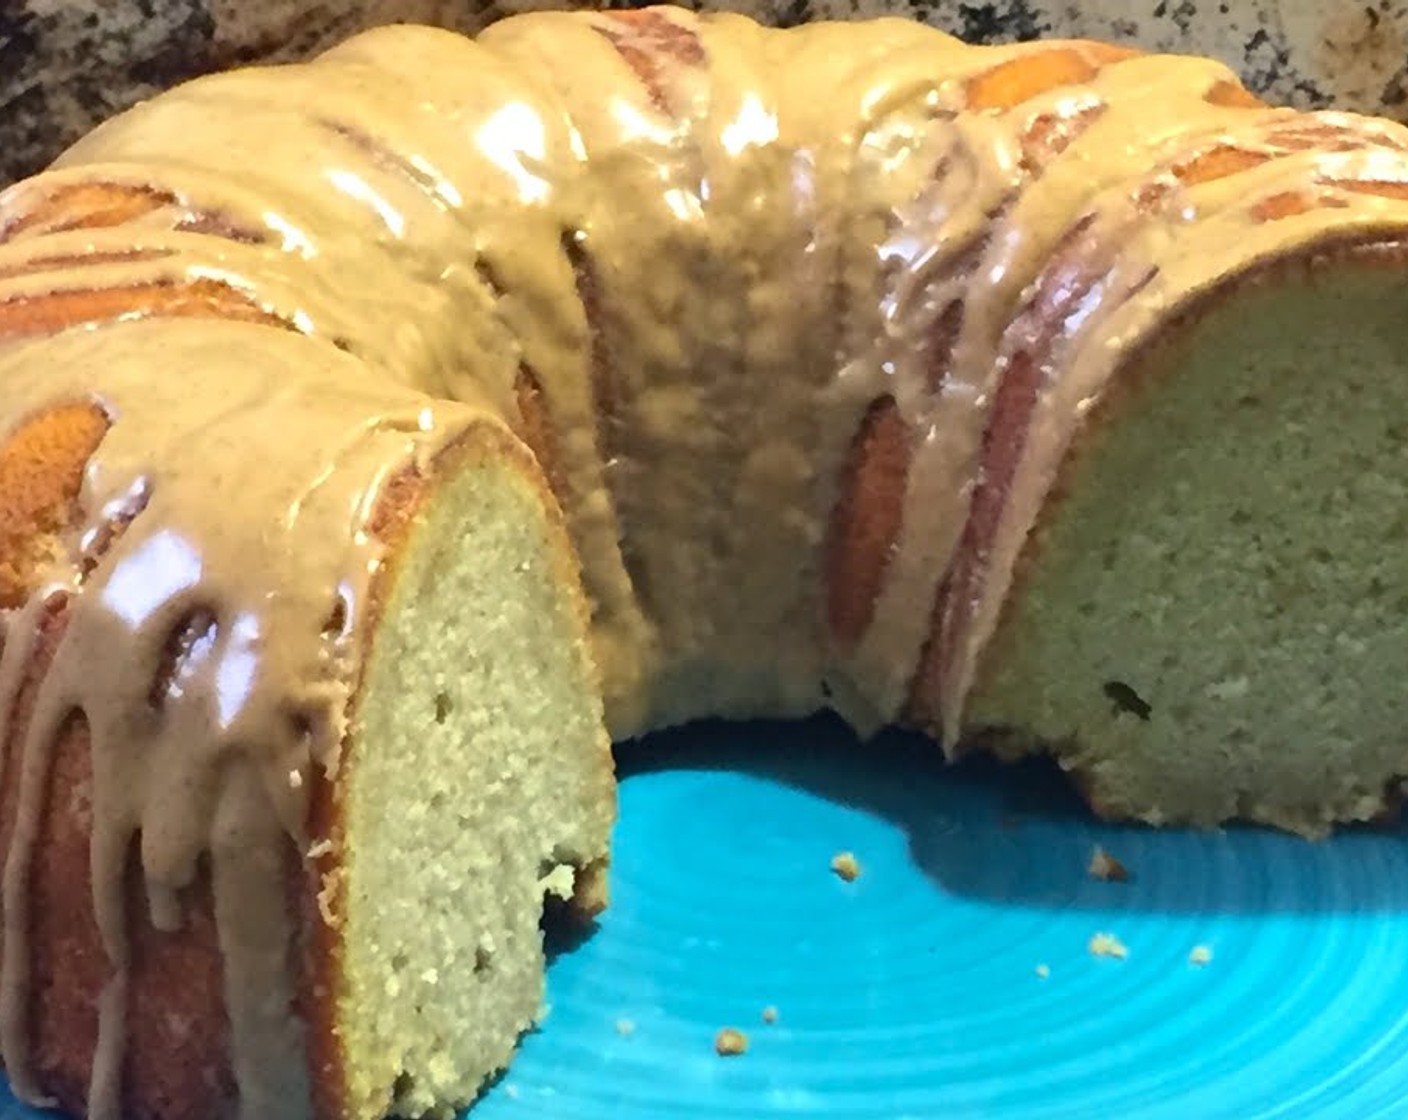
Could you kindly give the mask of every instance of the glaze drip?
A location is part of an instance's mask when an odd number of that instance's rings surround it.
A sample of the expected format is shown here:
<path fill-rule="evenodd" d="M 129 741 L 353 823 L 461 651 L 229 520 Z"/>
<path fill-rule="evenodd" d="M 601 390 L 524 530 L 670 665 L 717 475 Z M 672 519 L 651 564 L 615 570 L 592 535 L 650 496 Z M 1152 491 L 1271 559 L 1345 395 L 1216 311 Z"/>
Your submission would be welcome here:
<path fill-rule="evenodd" d="M 309 833 L 310 798 L 335 777 L 381 552 L 373 525 L 387 487 L 478 427 L 511 425 L 539 454 L 582 564 L 610 728 L 619 737 L 702 715 L 786 717 L 833 705 L 862 731 L 904 719 L 958 742 L 968 693 L 1023 546 L 1066 449 L 1118 368 L 1171 314 L 1228 277 L 1337 239 L 1386 240 L 1408 232 L 1408 131 L 1341 113 L 1301 114 L 1264 107 L 1221 64 L 1070 42 L 975 48 L 901 20 L 768 31 L 741 17 L 662 8 L 630 13 L 540 13 L 499 22 L 476 41 L 412 26 L 368 32 L 306 64 L 204 78 L 124 114 L 76 145 L 49 172 L 0 194 L 0 365 L 11 444 L 47 447 L 46 409 L 88 410 L 70 454 L 83 469 L 18 519 L 43 539 L 1 578 L 0 737 L 17 797 L 4 869 L 0 1049 L 18 1092 L 41 1100 L 28 1018 L 31 883 L 53 746 L 71 720 L 86 724 L 93 770 L 92 901 L 108 962 L 89 1097 L 93 1116 L 116 1118 L 122 1090 L 132 922 L 181 929 L 208 861 L 242 1116 L 302 1119 L 311 1110 L 305 1051 L 326 1052 L 328 1023 L 300 1021 L 288 947 L 302 931 L 286 900 L 290 850 L 320 875 L 334 865 Z M 24 492 L 15 462 L 0 450 L 0 495 Z M 317 880 L 324 922 L 336 920 L 337 882 Z M 123 886 L 135 849 L 141 907 Z"/>
<path fill-rule="evenodd" d="M 368 594 L 380 562 L 379 544 L 366 530 L 388 476 L 411 466 L 421 469 L 475 420 L 474 411 L 381 387 L 350 359 L 329 347 L 254 325 L 152 323 L 64 335 L 0 356 L 0 375 L 21 414 L 99 384 L 109 425 L 87 458 L 72 525 L 8 626 L 0 667 L 0 734 L 21 790 L 5 863 L 3 965 L 0 969 L 0 1047 L 16 1091 L 34 1102 L 44 1100 L 30 1064 L 28 898 L 51 752 L 67 722 L 81 715 L 91 737 L 93 904 L 112 974 L 101 999 L 99 1039 L 89 1094 L 89 1115 L 118 1120 L 131 919 L 176 931 L 201 857 L 210 855 L 243 1117 L 299 1116 L 308 1113 L 306 1071 L 287 958 L 294 931 L 281 876 L 286 847 L 306 847 L 307 794 L 314 780 L 337 766 Z M 12 723 L 19 690 L 28 679 L 43 616 L 63 616 L 24 724 Z M 128 914 L 124 871 L 137 844 L 148 913 Z M 179 374 L 154 385 L 143 372 L 157 353 Z M 254 449 L 274 468 L 251 478 L 245 466 Z M 211 494 L 227 498 L 218 523 L 211 520 Z"/>

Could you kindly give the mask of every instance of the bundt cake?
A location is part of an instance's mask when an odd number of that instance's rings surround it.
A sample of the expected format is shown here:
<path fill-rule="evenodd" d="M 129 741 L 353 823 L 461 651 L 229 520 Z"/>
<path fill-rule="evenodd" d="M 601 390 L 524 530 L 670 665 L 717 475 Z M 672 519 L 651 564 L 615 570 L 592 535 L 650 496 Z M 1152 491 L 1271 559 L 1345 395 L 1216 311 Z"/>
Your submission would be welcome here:
<path fill-rule="evenodd" d="M 41 174 L 0 193 L 0 547 L 3 912 L 0 1055 L 19 1095 L 102 1120 L 374 1120 L 386 1113 L 448 1116 L 504 1064 L 539 1008 L 544 900 L 590 915 L 603 906 L 614 795 L 608 741 L 697 717 L 789 716 L 833 707 L 864 734 L 894 722 L 929 731 L 950 751 L 1053 752 L 1103 813 L 1155 822 L 1262 821 L 1311 835 L 1391 809 L 1408 764 L 1395 681 L 1408 670 L 1408 572 L 1395 559 L 1408 509 L 1408 130 L 1381 120 L 1264 107 L 1221 64 L 1074 41 L 980 49 L 900 19 L 768 31 L 741 17 L 655 10 L 512 17 L 473 40 L 414 26 L 366 32 L 307 65 L 242 70 L 189 83 L 103 125 Z"/>

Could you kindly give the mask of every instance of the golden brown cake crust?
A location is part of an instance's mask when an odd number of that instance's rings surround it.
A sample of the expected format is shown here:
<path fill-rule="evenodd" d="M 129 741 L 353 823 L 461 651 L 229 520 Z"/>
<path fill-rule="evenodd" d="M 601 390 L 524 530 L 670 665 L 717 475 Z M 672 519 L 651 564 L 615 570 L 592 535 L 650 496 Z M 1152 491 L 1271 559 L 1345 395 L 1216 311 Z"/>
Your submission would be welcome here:
<path fill-rule="evenodd" d="M 20 607 L 37 585 L 46 564 L 53 562 L 61 546 L 59 532 L 69 527 L 87 461 L 107 430 L 108 418 L 96 404 L 80 402 L 51 409 L 20 424 L 0 449 L 0 609 Z"/>
<path fill-rule="evenodd" d="M 251 322 L 274 326 L 289 326 L 284 320 L 261 307 L 247 295 L 220 281 L 202 278 L 186 283 L 160 281 L 123 288 L 100 289 L 80 288 L 52 291 L 40 296 L 24 296 L 0 305 L 0 343 L 47 336 L 83 323 L 97 324 L 132 317 L 198 318 Z"/>
<path fill-rule="evenodd" d="M 833 415 L 837 452 L 820 485 L 792 460 L 797 447 L 773 448 L 774 457 L 751 461 L 751 446 L 739 455 L 757 475 L 734 472 L 728 458 L 740 449 L 722 439 L 714 467 L 742 492 L 757 477 L 791 495 L 823 492 L 835 497 L 825 508 L 776 511 L 805 523 L 794 539 L 818 542 L 819 557 L 807 557 L 807 587 L 796 599 L 817 614 L 776 615 L 820 645 L 835 645 L 843 662 L 875 632 L 879 605 L 893 585 L 920 605 L 905 600 L 899 609 L 922 616 L 911 649 L 881 633 L 875 658 L 904 677 L 897 690 L 911 721 L 937 733 L 943 718 L 943 691 L 954 660 L 953 641 L 983 575 L 977 560 L 1007 503 L 1002 466 L 1022 440 L 1019 420 L 1042 370 L 1033 352 L 1045 345 L 1108 262 L 1082 257 L 1081 230 L 1037 254 L 1053 263 L 1034 308 L 1021 308 L 1034 332 L 1032 348 L 1016 354 L 999 386 L 988 372 L 996 363 L 969 362 L 982 372 L 964 385 L 982 405 L 946 414 L 934 403 L 962 377 L 954 356 L 965 338 L 966 295 L 996 241 L 991 235 L 1024 187 L 1046 175 L 1059 154 L 1111 117 L 1112 106 L 1094 88 L 1113 71 L 1144 59 L 1136 52 L 1089 43 L 1065 43 L 983 55 L 965 55 L 961 75 L 942 93 L 958 100 L 925 119 L 950 124 L 957 117 L 1008 156 L 1012 180 L 974 186 L 975 227 L 954 241 L 958 248 L 938 279 L 955 282 L 956 296 L 928 307 L 920 335 L 928 346 L 913 384 L 901 393 L 886 363 L 876 362 Z M 305 330 L 347 350 L 353 348 L 311 313 L 306 323 L 259 289 L 259 277 L 221 278 L 210 265 L 244 245 L 274 246 L 271 230 L 253 227 L 221 208 L 223 182 L 208 205 L 200 206 L 174 186 L 104 180 L 110 169 L 95 171 L 96 181 L 47 180 L 14 194 L 14 207 L 0 214 L 0 239 L 17 251 L 0 265 L 0 280 L 12 294 L 0 299 L 0 345 L 17 345 L 84 326 L 97 327 L 131 319 L 197 319 L 241 322 L 282 335 Z M 695 350 L 680 344 L 689 358 L 673 362 L 672 339 L 636 338 L 621 323 L 637 314 L 619 300 L 621 261 L 611 258 L 609 232 L 574 227 L 566 221 L 551 233 L 550 261 L 530 261 L 547 275 L 516 310 L 538 298 L 563 319 L 584 320 L 585 330 L 562 347 L 581 351 L 585 360 L 567 370 L 581 373 L 591 419 L 581 430 L 564 433 L 553 427 L 565 380 L 515 354 L 500 402 L 538 458 L 536 469 L 522 446 L 505 436 L 494 442 L 494 454 L 513 458 L 535 477 L 546 503 L 567 506 L 575 499 L 573 445 L 591 442 L 603 472 L 579 489 L 607 508 L 625 504 L 621 495 L 655 462 L 629 463 L 633 443 L 642 433 L 627 426 L 644 418 L 656 426 L 647 435 L 659 447 L 696 436 L 708 424 L 699 420 L 700 407 L 719 400 L 703 395 L 681 407 L 682 393 L 661 392 L 645 404 L 631 368 L 616 369 L 611 345 L 626 340 L 672 375 L 703 353 L 738 374 L 741 392 L 752 356 L 738 339 L 692 340 Z M 65 724 L 45 776 L 41 831 L 27 897 L 31 900 L 33 960 L 28 1012 L 35 1038 L 33 1066 L 36 1077 L 70 1111 L 83 1112 L 99 1042 L 97 1003 L 109 967 L 93 905 L 89 855 L 93 809 L 84 793 L 93 785 L 92 734 L 82 718 Z M 125 883 L 131 951 L 123 1105 L 136 1120 L 204 1120 L 229 1114 L 237 1091 L 230 1055 L 232 1028 L 227 1014 L 209 866 L 203 865 L 185 895 L 185 925 L 177 932 L 159 933 L 148 920 L 139 866 Z M 323 1118 L 340 1117 L 347 1110 L 346 1059 L 337 1039 L 337 996 L 344 986 L 341 933 L 343 879 L 338 860 L 345 821 L 341 787 L 315 768 L 308 780 L 308 854 L 287 843 L 284 887 L 301 936 L 291 942 L 296 1008 L 307 1029 L 314 1113 Z M 0 608 L 19 607 L 39 589 L 51 561 L 68 543 L 85 465 L 109 431 L 109 416 L 91 401 L 61 403 L 18 426 L 0 453 Z M 652 11 L 588 16 L 583 39 L 613 54 L 599 73 L 622 72 L 639 86 L 622 99 L 634 112 L 664 119 L 643 120 L 642 134 L 658 130 L 683 138 L 673 153 L 685 170 L 671 167 L 659 181 L 669 183 L 678 243 L 696 251 L 702 242 L 691 241 L 690 190 L 707 193 L 692 177 L 705 160 L 698 121 L 714 109 L 705 95 L 709 37 L 718 28 L 680 12 Z M 385 548 L 385 557 L 369 589 L 358 664 L 364 665 L 406 536 L 441 472 L 459 468 L 459 456 L 478 453 L 465 444 L 452 446 L 426 467 L 408 467 L 387 481 L 367 529 Z M 942 490 L 947 509 L 970 483 L 977 494 L 977 512 L 955 549 L 906 581 L 895 576 L 897 561 L 936 520 L 922 499 Z M 1329 205 L 1353 208 L 1335 190 L 1408 199 L 1408 183 L 1350 181 L 1273 191 L 1256 201 L 1250 215 L 1258 223 L 1290 220 Z M 41 633 L 9 726 L 10 754 L 26 729 L 31 704 L 77 603 L 60 591 L 38 617 Z M 345 123 L 322 121 L 320 127 L 376 164 L 377 184 L 394 200 L 413 186 L 426 194 L 424 182 L 411 182 L 419 170 L 396 155 L 396 137 L 385 138 Z M 1264 150 L 1220 144 L 1194 151 L 1174 169 L 1178 186 L 1190 187 L 1249 172 L 1274 161 Z M 621 552 L 627 596 L 651 608 L 651 568 L 638 539 L 649 526 L 626 526 L 623 533 L 597 512 Z M 971 461 L 925 466 L 919 455 L 963 435 L 965 423 L 980 430 L 991 400 L 996 413 Z M 1288 125 L 1277 141 L 1287 150 L 1342 150 L 1346 129 Z M 1209 83 L 1201 106 L 1258 115 L 1264 108 L 1232 80 Z M 8 850 L 20 811 L 17 775 L 7 772 L 0 790 L 0 854 Z M 931 181 L 981 160 L 955 141 L 951 148 L 925 154 L 936 158 L 924 174 Z M 524 278 L 498 279 L 487 264 L 475 262 L 490 305 L 513 304 Z M 90 231 L 105 248 L 74 252 L 36 248 L 41 238 Z M 205 256 L 185 257 L 154 233 L 207 236 L 220 244 Z M 604 903 L 599 865 L 579 876 L 580 905 L 592 909 Z M 855 229 L 825 232 L 866 253 L 875 252 L 870 232 L 857 215 Z M 97 283 L 87 270 L 109 265 L 134 265 L 119 283 Z M 161 242 L 155 247 L 114 247 L 128 225 Z M 169 645 L 169 662 L 179 663 L 185 641 L 200 630 L 197 615 Z M 641 320 L 685 307 L 699 292 L 684 281 L 677 305 L 664 301 Z M 725 555 L 735 544 L 724 524 L 702 550 Z M 825 241 L 814 215 L 806 216 L 809 253 Z M 692 582 L 657 580 L 656 595 L 663 600 Z M 739 324 L 718 315 L 720 335 L 734 329 L 742 339 L 756 323 Z M 799 677 L 826 663 L 826 655 L 810 651 Z M 798 444 L 810 455 L 829 433 L 813 433 Z M 379 227 L 365 242 L 396 241 L 402 235 Z M 342 776 L 358 761 L 344 742 Z M 752 305 L 729 309 L 741 323 L 756 311 Z M 811 699 L 799 688 L 787 700 L 800 709 Z M 831 193 L 845 196 L 861 181 L 858 174 Z M 433 357 L 448 366 L 464 354 L 448 350 Z M 764 273 L 769 265 L 762 250 L 748 264 Z M 516 241 L 495 247 L 503 256 L 518 257 Z M 731 74 L 720 78 L 720 88 L 750 81 Z M 655 218 L 641 218 L 639 231 L 653 235 Z M 643 679 L 655 669 L 647 654 L 641 654 Z M 636 503 L 648 508 L 650 490 L 636 490 Z M 552 264 L 568 279 L 553 289 Z M 366 232 L 339 229 L 349 242 Z M 396 223 L 379 210 L 376 218 L 389 228 Z M 1062 102 L 1061 90 L 1073 90 L 1081 96 Z M 125 525 L 121 521 L 109 527 L 114 540 Z M 453 270 L 430 271 L 444 282 Z M 708 630 L 718 621 L 710 616 L 698 628 Z M 937 183 L 916 182 L 921 194 Z M 661 236 L 656 244 L 671 247 L 670 236 Z M 664 281 L 680 278 L 663 267 Z M 433 284 L 406 298 L 426 296 Z M 387 361 L 405 357 L 392 348 Z M 158 126 L 154 143 L 166 142 Z M 328 620 L 337 631 L 345 620 Z M 323 214 L 311 207 L 314 224 Z M 824 682 L 810 682 L 819 695 Z M 116 239 L 102 243 L 99 232 Z"/>
<path fill-rule="evenodd" d="M 854 646 L 871 624 L 875 602 L 884 583 L 886 565 L 898 538 L 903 520 L 903 498 L 910 464 L 912 435 L 892 397 L 884 397 L 871 405 L 854 440 L 839 488 L 839 497 L 831 522 L 826 573 L 828 621 L 832 635 L 844 649 Z"/>

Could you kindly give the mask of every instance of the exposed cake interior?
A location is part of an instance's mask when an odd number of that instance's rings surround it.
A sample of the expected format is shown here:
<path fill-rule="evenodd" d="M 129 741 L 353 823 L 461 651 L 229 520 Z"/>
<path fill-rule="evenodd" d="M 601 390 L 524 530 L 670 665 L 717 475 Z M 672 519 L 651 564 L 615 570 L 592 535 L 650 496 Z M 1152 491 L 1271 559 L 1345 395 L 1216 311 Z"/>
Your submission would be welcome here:
<path fill-rule="evenodd" d="M 344 788 L 345 881 L 342 885 L 342 980 L 337 1016 L 348 1081 L 348 1116 L 373 1120 L 386 1114 L 452 1116 L 447 1102 L 467 1103 L 510 1058 L 520 1034 L 538 1019 L 543 998 L 544 958 L 540 919 L 548 892 L 594 905 L 595 863 L 604 851 L 614 810 L 611 762 L 595 680 L 583 642 L 585 619 L 564 535 L 545 519 L 536 482 L 513 463 L 484 461 L 440 487 L 417 517 L 383 605 L 383 621 L 365 671 Z"/>
<path fill-rule="evenodd" d="M 1086 783 L 1102 811 L 1160 822 L 1251 818 L 1314 835 L 1338 819 L 1372 818 L 1402 773 L 1408 644 L 1408 283 L 1401 250 L 1337 254 L 1277 268 L 1273 276 L 1231 284 L 1124 370 L 1080 434 L 1038 528 L 1026 544 L 1018 579 L 970 700 L 968 727 L 1024 728 L 992 739 L 1002 753 L 1049 748 Z"/>

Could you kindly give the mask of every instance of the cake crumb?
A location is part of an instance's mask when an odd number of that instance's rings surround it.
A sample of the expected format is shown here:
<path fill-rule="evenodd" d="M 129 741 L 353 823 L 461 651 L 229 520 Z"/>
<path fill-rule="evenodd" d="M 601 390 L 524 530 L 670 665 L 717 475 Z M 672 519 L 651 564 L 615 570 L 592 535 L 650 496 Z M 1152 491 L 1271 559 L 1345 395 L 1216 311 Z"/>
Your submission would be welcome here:
<path fill-rule="evenodd" d="M 763 1008 L 761 1015 L 762 1021 L 766 1024 L 775 1024 L 779 1018 L 779 1012 L 777 1008 L 771 1004 Z"/>
<path fill-rule="evenodd" d="M 1123 960 L 1127 958 L 1129 954 L 1128 948 L 1118 938 L 1111 934 L 1103 932 L 1099 932 L 1092 936 L 1088 946 L 1090 954 L 1097 957 L 1105 957 Z"/>
<path fill-rule="evenodd" d="M 1189 963 L 1197 967 L 1205 966 L 1211 962 L 1213 958 L 1213 953 L 1211 948 L 1206 945 L 1197 945 L 1191 951 L 1189 955 Z"/>
<path fill-rule="evenodd" d="M 616 1033 L 622 1037 L 627 1037 L 633 1034 L 636 1029 L 635 1023 L 631 1019 L 621 1018 L 616 1021 L 615 1025 Z"/>
<path fill-rule="evenodd" d="M 723 1028 L 716 1034 L 714 1046 L 717 1054 L 724 1057 L 737 1056 L 745 1054 L 748 1048 L 748 1039 L 746 1033 L 733 1028 Z"/>
<path fill-rule="evenodd" d="M 1103 881 L 1124 883 L 1129 881 L 1131 876 L 1126 866 L 1102 847 L 1096 846 L 1093 850 L 1087 870 L 1091 878 Z"/>
<path fill-rule="evenodd" d="M 846 883 L 854 882 L 861 876 L 861 866 L 853 852 L 843 851 L 834 856 L 830 865 L 833 872 Z"/>
<path fill-rule="evenodd" d="M 1035 971 L 1037 977 L 1044 980 L 1050 977 L 1051 971 L 1049 965 L 1042 963 L 1036 966 Z"/>
<path fill-rule="evenodd" d="M 322 920 L 329 928 L 337 929 L 341 927 L 342 915 L 340 909 L 345 890 L 346 867 L 338 866 L 321 876 L 319 889 L 316 896 L 316 903 Z"/>

